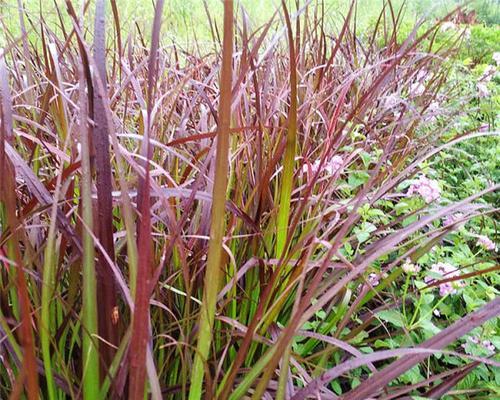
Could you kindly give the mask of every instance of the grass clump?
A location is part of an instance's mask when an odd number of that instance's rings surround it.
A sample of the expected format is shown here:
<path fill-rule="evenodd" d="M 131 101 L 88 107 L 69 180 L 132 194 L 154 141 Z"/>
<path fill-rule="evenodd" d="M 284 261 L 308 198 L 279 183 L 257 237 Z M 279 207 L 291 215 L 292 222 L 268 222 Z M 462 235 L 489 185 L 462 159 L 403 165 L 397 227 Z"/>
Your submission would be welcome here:
<path fill-rule="evenodd" d="M 225 3 L 222 29 L 210 11 L 206 16 L 218 50 L 185 52 L 178 46 L 161 43 L 163 0 L 155 3 L 150 36 L 138 28 L 123 35 L 118 3 L 98 0 L 89 26 L 89 9 L 66 1 L 56 33 L 43 19 L 28 18 L 20 38 L 7 33 L 0 59 L 1 132 L 0 149 L 1 197 L 0 238 L 0 397 L 57 398 L 255 398 L 302 399 L 314 397 L 353 399 L 443 395 L 478 368 L 488 377 L 499 364 L 491 355 L 500 303 L 495 285 L 495 199 L 498 183 L 489 181 L 471 191 L 450 190 L 449 185 L 459 173 L 453 165 L 440 166 L 442 156 L 472 140 L 496 140 L 490 130 L 449 134 L 461 108 L 449 108 L 459 100 L 460 88 L 449 85 L 456 40 L 442 46 L 431 45 L 442 24 L 418 25 L 402 37 L 403 18 L 389 1 L 362 40 L 356 26 L 356 3 L 352 4 L 336 30 L 330 33 L 322 4 L 281 4 L 282 22 L 275 16 L 258 29 L 252 29 L 244 11 L 238 19 L 231 0 Z M 490 344 L 471 351 L 470 342 L 480 338 Z M 488 395 L 495 391 L 486 385 L 479 394 Z M 451 242 L 464 253 L 461 259 Z M 478 220 L 487 228 L 478 231 Z"/>

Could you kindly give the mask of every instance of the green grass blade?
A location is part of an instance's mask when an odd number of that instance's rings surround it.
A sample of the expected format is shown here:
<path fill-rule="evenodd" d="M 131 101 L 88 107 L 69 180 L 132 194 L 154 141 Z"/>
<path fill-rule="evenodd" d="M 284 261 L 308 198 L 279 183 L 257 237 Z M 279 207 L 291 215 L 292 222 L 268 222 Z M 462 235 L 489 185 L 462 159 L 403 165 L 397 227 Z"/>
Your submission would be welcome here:
<path fill-rule="evenodd" d="M 98 327 L 97 292 L 94 240 L 91 234 L 93 227 L 93 219 L 90 158 L 89 133 L 87 124 L 83 124 L 80 137 L 82 152 L 82 169 L 81 185 L 82 217 L 84 225 L 83 234 L 83 263 L 82 268 L 83 276 L 82 299 L 82 319 L 83 337 L 82 341 L 83 363 L 83 376 L 82 380 L 84 400 L 100 399 L 99 354 L 97 341 Z M 82 113 L 86 114 L 87 106 L 83 71 L 80 71 L 80 101 Z"/>
<path fill-rule="evenodd" d="M 284 156 L 282 178 L 280 188 L 279 208 L 278 211 L 276 231 L 276 255 L 278 258 L 283 256 L 285 249 L 287 239 L 290 209 L 291 195 L 292 190 L 296 148 L 297 136 L 297 110 L 298 106 L 297 95 L 297 78 L 295 48 L 294 41 L 289 14 L 284 1 L 282 1 L 287 28 L 289 48 L 290 68 L 290 107 L 288 113 L 288 126 L 286 138 L 286 144 Z"/>
<path fill-rule="evenodd" d="M 228 162 L 230 134 L 232 74 L 233 34 L 233 0 L 224 1 L 224 27 L 222 65 L 220 80 L 221 91 L 219 109 L 219 122 L 217 140 L 215 175 L 211 213 L 210 238 L 204 284 L 203 300 L 200 312 L 199 323 L 199 331 L 196 351 L 191 379 L 191 385 L 189 395 L 189 400 L 199 400 L 202 396 L 202 391 L 204 372 L 204 366 L 209 356 L 215 315 L 217 294 L 223 277 L 222 256 L 222 244 L 225 228 L 225 212 L 226 192 L 228 176 Z"/>

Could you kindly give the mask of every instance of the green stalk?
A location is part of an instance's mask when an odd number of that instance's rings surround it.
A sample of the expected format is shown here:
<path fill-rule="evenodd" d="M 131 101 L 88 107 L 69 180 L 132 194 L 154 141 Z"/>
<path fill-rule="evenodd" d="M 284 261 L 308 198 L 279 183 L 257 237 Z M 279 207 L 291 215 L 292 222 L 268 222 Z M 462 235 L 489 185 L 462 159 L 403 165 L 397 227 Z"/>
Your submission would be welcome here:
<path fill-rule="evenodd" d="M 93 224 L 91 181 L 92 177 L 90 164 L 89 133 L 86 124 L 82 127 L 81 134 L 81 144 L 82 154 L 81 169 L 82 173 L 81 182 L 82 206 L 82 218 L 85 226 L 82 233 L 83 251 L 83 258 L 82 319 L 83 337 L 82 341 L 83 363 L 83 375 L 82 380 L 84 400 L 88 399 L 93 400 L 100 398 L 99 371 L 99 358 L 97 342 L 95 337 L 98 333 L 96 290 L 95 254 L 94 243 L 92 236 Z M 87 110 L 86 97 L 83 90 L 83 72 L 81 72 L 82 76 L 81 83 L 81 98 L 82 110 Z M 86 121 L 86 117 L 81 120 Z"/>
<path fill-rule="evenodd" d="M 225 207 L 228 176 L 229 135 L 231 113 L 232 65 L 233 39 L 233 0 L 226 0 L 224 4 L 224 28 L 222 62 L 222 67 L 220 81 L 219 125 L 218 129 L 215 174 L 211 212 L 210 238 L 204 282 L 204 291 L 199 320 L 199 332 L 196 351 L 191 379 L 191 385 L 189 395 L 189 400 L 197 400 L 201 398 L 204 373 L 204 365 L 209 355 L 216 309 L 216 298 L 223 275 L 222 260 L 222 244 L 225 228 Z"/>
<path fill-rule="evenodd" d="M 294 164 L 296 149 L 297 123 L 297 81 L 295 51 L 293 36 L 288 12 L 284 0 L 282 0 L 282 4 L 284 11 L 288 34 L 290 65 L 290 106 L 288 114 L 288 127 L 286 139 L 286 144 L 284 157 L 283 172 L 277 220 L 276 245 L 276 257 L 281 257 L 285 251 L 288 230 L 291 195 L 293 182 Z"/>
<path fill-rule="evenodd" d="M 20 311 L 20 303 L 18 295 L 17 287 L 14 285 L 12 285 L 9 291 L 10 300 L 12 304 L 12 309 L 14 317 L 19 320 L 21 318 Z M 15 249 L 13 244 L 10 239 L 7 243 L 7 254 L 10 260 L 15 260 Z M 11 276 L 13 283 L 17 278 L 17 271 L 15 267 L 11 267 L 9 273 Z"/>
<path fill-rule="evenodd" d="M 242 380 L 239 384 L 234 390 L 229 397 L 229 400 L 237 400 L 243 398 L 250 388 L 254 382 L 259 376 L 271 360 L 274 355 L 275 351 L 275 347 L 270 347 L 267 351 L 255 364 L 245 375 Z"/>
<path fill-rule="evenodd" d="M 53 375 L 50 344 L 51 339 L 56 327 L 55 314 L 55 308 L 52 302 L 56 285 L 55 278 L 58 258 L 56 252 L 56 220 L 58 208 L 58 202 L 61 188 L 63 163 L 58 172 L 50 218 L 50 225 L 47 237 L 47 242 L 44 255 L 43 278 L 41 302 L 41 320 L 40 339 L 42 351 L 42 357 L 45 371 L 48 396 L 49 400 L 56 399 L 56 388 Z M 63 152 L 66 152 L 67 146 L 69 142 L 69 138 L 66 114 L 65 99 L 61 96 L 57 96 L 57 103 L 58 107 L 54 120 L 57 130 L 64 142 Z M 54 85 L 60 87 L 61 78 L 60 80 L 61 73 L 57 62 L 58 58 L 56 47 L 52 42 L 48 45 L 51 58 L 51 66 L 54 73 Z"/>
<path fill-rule="evenodd" d="M 54 290 L 55 262 L 55 232 L 52 228 L 55 224 L 51 223 L 44 257 L 43 278 L 41 304 L 41 321 L 40 338 L 42 350 L 42 355 L 46 379 L 48 395 L 48 400 L 53 400 L 56 398 L 55 385 L 52 371 L 50 343 L 52 330 L 51 311 L 51 299 Z M 55 222 L 55 219 L 50 220 Z"/>
<path fill-rule="evenodd" d="M 282 0 L 282 5 L 284 12 L 288 36 L 290 63 L 290 106 L 288 116 L 288 128 L 284 158 L 283 173 L 277 223 L 276 250 L 276 257 L 280 258 L 285 256 L 289 222 L 289 218 L 294 169 L 294 163 L 296 150 L 297 122 L 297 83 L 296 68 L 295 47 L 289 14 L 284 0 Z M 291 344 L 288 344 L 282 359 L 281 372 L 279 378 L 277 396 L 277 400 L 284 400 L 286 393 L 285 389 L 288 377 L 289 362 L 291 355 Z"/>
<path fill-rule="evenodd" d="M 56 388 L 53 375 L 52 360 L 51 361 L 52 353 L 50 345 L 52 334 L 55 330 L 55 309 L 51 299 L 54 295 L 56 283 L 55 280 L 57 264 L 56 245 L 56 226 L 57 206 L 59 197 L 62 175 L 59 170 L 55 192 L 53 198 L 54 199 L 50 218 L 51 221 L 47 237 L 47 242 L 44 254 L 44 260 L 42 282 L 41 307 L 41 320 L 40 339 L 42 352 L 42 356 L 45 373 L 48 396 L 49 400 L 56 400 Z"/>
<path fill-rule="evenodd" d="M 117 350 L 114 358 L 112 363 L 109 368 L 100 391 L 99 398 L 104 399 L 106 398 L 111 387 L 113 379 L 115 378 L 120 366 L 123 361 L 123 358 L 126 353 L 127 348 L 130 340 L 131 335 L 131 331 L 130 327 L 129 327 L 123 337 Z"/>
<path fill-rule="evenodd" d="M 281 369 L 278 382 L 278 387 L 276 395 L 276 400 L 284 400 L 286 397 L 286 387 L 288 376 L 288 371 L 291 355 L 291 348 L 292 344 L 290 343 L 287 347 L 283 356 Z"/>

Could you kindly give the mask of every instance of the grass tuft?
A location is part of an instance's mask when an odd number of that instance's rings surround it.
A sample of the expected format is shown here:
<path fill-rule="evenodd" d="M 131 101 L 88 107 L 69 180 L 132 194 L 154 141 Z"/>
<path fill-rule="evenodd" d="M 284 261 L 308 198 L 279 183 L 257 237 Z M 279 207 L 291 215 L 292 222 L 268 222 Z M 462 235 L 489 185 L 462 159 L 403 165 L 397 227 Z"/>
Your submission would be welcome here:
<path fill-rule="evenodd" d="M 129 20 L 122 2 L 98 0 L 84 3 L 42 4 L 34 15 L 22 0 L 16 0 L 16 30 L 0 18 L 4 27 L 0 68 L 0 398 L 52 399 L 263 399 L 444 397 L 471 380 L 483 382 L 494 377 L 498 306 L 497 252 L 498 174 L 494 158 L 499 136 L 494 132 L 496 96 L 483 97 L 498 84 L 489 67 L 470 65 L 456 57 L 464 31 L 444 32 L 443 23 L 456 15 L 409 25 L 404 8 L 386 1 L 372 20 L 362 23 L 360 5 L 352 1 L 343 16 L 323 2 L 284 2 L 261 27 L 249 16 L 255 12 L 225 1 L 223 11 L 208 0 L 201 5 L 212 40 L 207 46 L 195 30 L 188 46 L 169 40 L 170 10 L 159 0 L 148 10 L 152 21 Z M 453 80 L 468 68 L 478 76 L 462 85 Z M 490 398 L 497 389 L 485 384 L 473 394 Z M 185 0 L 184 10 L 197 3 Z"/>

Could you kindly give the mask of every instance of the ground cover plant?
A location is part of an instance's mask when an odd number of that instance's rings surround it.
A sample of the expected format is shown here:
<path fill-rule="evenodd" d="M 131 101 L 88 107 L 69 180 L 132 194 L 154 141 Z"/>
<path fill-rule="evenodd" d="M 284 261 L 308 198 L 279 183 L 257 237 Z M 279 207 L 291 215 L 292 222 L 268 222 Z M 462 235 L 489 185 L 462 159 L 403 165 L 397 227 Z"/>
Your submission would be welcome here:
<path fill-rule="evenodd" d="M 212 41 L 189 50 L 161 39 L 165 2 L 157 0 L 147 29 L 137 24 L 124 30 L 119 2 L 108 1 L 54 3 L 57 26 L 23 11 L 23 1 L 17 1 L 20 35 L 4 28 L 0 66 L 0 398 L 57 399 L 153 398 L 358 399 L 447 398 L 492 398 L 499 395 L 500 376 L 498 315 L 500 311 L 497 247 L 498 185 L 498 79 L 494 53 L 466 56 L 467 28 L 445 26 L 455 12 L 436 21 L 420 20 L 408 30 L 402 7 L 386 2 L 369 27 L 359 32 L 355 1 L 333 26 L 322 2 L 283 2 L 267 23 L 254 26 L 247 13 L 228 0 L 220 16 L 206 7 L 206 21 Z"/>

